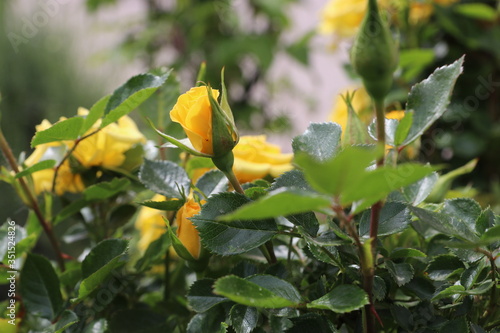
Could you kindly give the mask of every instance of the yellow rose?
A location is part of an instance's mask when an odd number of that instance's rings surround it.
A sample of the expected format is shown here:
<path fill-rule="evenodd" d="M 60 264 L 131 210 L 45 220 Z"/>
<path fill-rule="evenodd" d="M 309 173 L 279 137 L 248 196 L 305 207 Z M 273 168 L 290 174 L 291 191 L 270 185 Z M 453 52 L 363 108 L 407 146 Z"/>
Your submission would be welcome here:
<path fill-rule="evenodd" d="M 122 116 L 116 123 L 112 123 L 105 127 L 95 134 L 81 141 L 73 152 L 73 156 L 85 167 L 89 168 L 93 166 L 100 166 L 104 168 L 113 168 L 122 165 L 125 160 L 125 152 L 129 150 L 135 145 L 139 143 L 145 143 L 146 139 L 138 129 L 134 121 L 129 116 Z M 78 115 L 85 116 L 88 114 L 88 110 L 79 107 Z M 99 120 L 86 134 L 93 132 L 101 125 Z M 72 146 L 73 142 L 68 145 Z"/>
<path fill-rule="evenodd" d="M 153 242 L 166 232 L 166 225 L 164 219 L 165 215 L 163 211 L 144 206 L 140 210 L 135 223 L 135 228 L 139 231 L 140 235 L 140 239 L 137 245 L 141 252 L 145 252 L 149 245 Z M 165 200 L 165 197 L 157 193 L 150 201 L 161 201 Z"/>
<path fill-rule="evenodd" d="M 257 179 L 260 179 L 268 175 L 276 177 L 283 173 L 292 169 L 291 161 L 294 154 L 282 154 L 280 147 L 266 142 L 266 138 L 263 134 L 259 136 L 242 136 L 239 142 L 233 150 L 235 156 L 233 170 L 236 177 L 241 183 L 250 182 Z"/>
<path fill-rule="evenodd" d="M 190 90 L 179 97 L 170 114 L 172 121 L 180 123 L 193 146 L 196 150 L 204 154 L 213 155 L 212 124 L 212 110 L 207 91 L 207 86 L 192 87 Z M 212 90 L 214 99 L 218 99 L 219 91 L 215 89 Z"/>
<path fill-rule="evenodd" d="M 189 197 L 185 204 L 179 209 L 176 215 L 177 232 L 177 236 L 184 246 L 195 259 L 199 259 L 201 252 L 201 241 L 197 230 L 194 225 L 189 219 L 190 218 L 198 214 L 201 210 L 201 206 L 191 197 Z"/>
<path fill-rule="evenodd" d="M 72 173 L 70 165 L 68 160 L 66 160 L 59 169 L 55 187 L 56 194 L 61 195 L 66 192 L 77 193 L 82 191 L 85 187 L 80 175 Z M 38 145 L 30 156 L 26 159 L 24 164 L 28 167 L 44 160 L 51 159 L 60 160 L 66 148 L 62 142 Z M 36 195 L 44 191 L 51 191 L 55 172 L 55 168 L 37 171 L 31 174 L 34 185 L 34 190 Z"/>
<path fill-rule="evenodd" d="M 427 21 L 434 11 L 434 4 L 445 7 L 457 2 L 459 0 L 432 0 L 427 2 L 417 1 L 412 1 L 410 4 L 410 10 L 409 17 L 410 23 L 415 24 L 421 23 Z"/>
<path fill-rule="evenodd" d="M 371 120 L 373 113 L 371 106 L 371 98 L 363 87 L 358 88 L 350 88 L 345 90 L 337 96 L 333 111 L 330 116 L 330 121 L 334 122 L 338 124 L 342 127 L 343 132 L 347 125 L 348 113 L 348 108 L 346 103 L 342 96 L 351 95 L 354 91 L 354 96 L 351 101 L 352 106 L 354 110 L 363 121 L 367 122 Z"/>

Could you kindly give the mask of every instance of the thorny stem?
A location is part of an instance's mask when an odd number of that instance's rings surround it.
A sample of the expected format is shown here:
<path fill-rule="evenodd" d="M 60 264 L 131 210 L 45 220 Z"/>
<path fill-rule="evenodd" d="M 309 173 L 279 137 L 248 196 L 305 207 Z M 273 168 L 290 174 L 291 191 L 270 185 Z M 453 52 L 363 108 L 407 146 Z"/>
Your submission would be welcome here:
<path fill-rule="evenodd" d="M 55 168 L 54 177 L 52 183 L 52 187 L 51 191 L 55 193 L 56 181 L 59 170 L 64 162 L 69 158 L 81 141 L 99 132 L 102 129 L 100 129 L 95 130 L 95 131 L 75 140 L 74 143 L 73 147 L 67 152 L 63 158 Z"/>
<path fill-rule="evenodd" d="M 65 271 L 64 255 L 61 250 L 58 242 L 53 232 L 52 226 L 47 222 L 35 197 L 31 190 L 30 190 L 23 177 L 19 177 L 18 181 L 22 189 L 28 200 L 30 207 L 34 212 L 37 218 L 48 238 L 55 252 L 58 265 L 61 271 Z M 8 143 L 0 128 L 0 148 L 5 157 L 15 174 L 17 174 L 20 172 L 16 160 Z"/>
<path fill-rule="evenodd" d="M 371 257 L 369 262 L 373 263 L 368 267 L 362 267 L 363 281 L 364 289 L 368 295 L 369 303 L 365 307 L 365 332 L 368 333 L 375 332 L 375 318 L 379 319 L 374 307 L 373 296 L 373 287 L 374 283 L 376 251 L 380 213 L 383 203 L 380 201 L 372 205 L 371 209 L 370 224 L 370 252 Z M 384 99 L 374 99 L 376 117 L 377 133 L 377 139 L 378 145 L 382 147 L 383 153 L 376 163 L 376 167 L 379 168 L 384 165 L 385 149 L 385 122 Z"/>
<path fill-rule="evenodd" d="M 491 252 L 485 250 L 477 247 L 476 252 L 478 252 L 484 254 L 488 259 L 490 261 L 492 277 L 493 285 L 490 292 L 490 298 L 487 309 L 484 314 L 482 318 L 487 318 L 494 312 L 497 305 L 497 280 L 496 276 L 497 272 L 497 268 L 495 263 L 495 259 L 496 259 Z"/>

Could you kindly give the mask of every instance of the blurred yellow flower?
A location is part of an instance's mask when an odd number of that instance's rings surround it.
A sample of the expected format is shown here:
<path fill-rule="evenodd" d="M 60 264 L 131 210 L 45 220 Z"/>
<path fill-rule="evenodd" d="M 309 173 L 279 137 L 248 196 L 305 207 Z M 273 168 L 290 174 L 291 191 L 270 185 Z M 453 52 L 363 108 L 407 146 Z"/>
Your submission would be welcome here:
<path fill-rule="evenodd" d="M 345 90 L 338 95 L 335 102 L 333 110 L 331 113 L 329 120 L 340 125 L 344 133 L 344 131 L 347 125 L 348 113 L 348 108 L 343 96 L 350 95 L 354 94 L 351 103 L 354 110 L 358 115 L 363 122 L 368 122 L 372 119 L 373 113 L 371 106 L 371 98 L 363 87 L 357 88 L 349 88 Z"/>
<path fill-rule="evenodd" d="M 177 236 L 184 246 L 195 259 L 199 259 L 201 252 L 201 241 L 197 230 L 194 225 L 189 219 L 199 213 L 202 207 L 190 196 L 184 205 L 177 212 L 175 220 L 178 227 L 177 230 Z"/>
<path fill-rule="evenodd" d="M 332 34 L 341 38 L 351 37 L 355 35 L 362 21 L 366 11 L 367 5 L 367 0 L 330 0 L 323 9 L 321 15 L 321 20 L 319 28 L 319 32 L 323 34 Z M 378 2 L 381 6 L 386 7 L 389 0 L 379 0 Z"/>
<path fill-rule="evenodd" d="M 140 251 L 144 252 L 149 246 L 153 241 L 157 240 L 160 236 L 166 232 L 166 225 L 163 217 L 165 217 L 164 211 L 159 210 L 144 206 L 140 210 L 135 223 L 135 228 L 140 232 L 140 238 L 137 245 Z M 166 199 L 163 195 L 157 194 L 150 201 L 163 201 Z"/>
<path fill-rule="evenodd" d="M 320 24 L 318 29 L 321 34 L 332 34 L 340 38 L 347 38 L 352 37 L 356 34 L 366 12 L 367 4 L 367 0 L 330 0 L 326 5 L 322 11 Z M 408 0 L 404 1 L 396 0 L 377 0 L 381 10 L 388 10 L 393 13 L 397 13 L 400 8 L 409 8 L 409 20 L 411 24 L 417 24 L 427 21 L 434 11 L 434 5 L 447 6 L 457 2 L 459 0 Z M 391 18 L 397 19 L 396 14 Z"/>
<path fill-rule="evenodd" d="M 68 159 L 59 168 L 57 179 L 55 185 L 55 193 L 60 196 L 66 192 L 77 193 L 82 191 L 85 187 L 80 175 L 72 173 Z M 63 143 L 59 142 L 38 145 L 30 156 L 26 159 L 24 164 L 28 167 L 44 160 L 51 159 L 59 160 L 66 149 Z M 51 191 L 55 174 L 55 168 L 51 168 L 32 173 L 32 177 L 34 185 L 34 190 L 36 195 L 44 191 Z"/>
<path fill-rule="evenodd" d="M 170 114 L 172 121 L 180 123 L 193 146 L 196 150 L 202 153 L 213 155 L 212 126 L 212 110 L 208 96 L 207 87 L 202 86 L 198 87 L 194 87 L 179 97 Z M 217 99 L 219 95 L 219 90 L 213 89 L 212 91 L 214 99 Z"/>
<path fill-rule="evenodd" d="M 235 159 L 233 169 L 236 177 L 241 183 L 250 182 L 257 179 L 260 179 L 268 175 L 276 177 L 293 168 L 291 162 L 294 154 L 287 154 L 281 153 L 280 147 L 266 142 L 265 134 L 257 136 L 242 136 L 239 142 L 233 150 Z"/>
<path fill-rule="evenodd" d="M 125 152 L 129 150 L 135 145 L 141 143 L 145 143 L 146 139 L 138 129 L 134 121 L 129 116 L 123 116 L 116 122 L 108 125 L 95 134 L 81 141 L 73 152 L 73 156 L 84 166 L 88 168 L 95 166 L 100 166 L 104 168 L 113 168 L 122 165 L 125 160 Z M 86 116 L 89 111 L 83 108 L 79 108 L 78 115 L 82 116 Z M 101 125 L 99 120 L 86 134 L 93 132 Z M 68 144 L 71 147 L 73 143 Z"/>
<path fill-rule="evenodd" d="M 72 155 L 81 165 L 87 168 L 98 166 L 105 168 L 113 168 L 122 165 L 126 158 L 125 153 L 135 145 L 146 141 L 145 137 L 139 131 L 133 120 L 127 116 L 123 116 L 116 122 L 105 127 L 95 134 L 79 142 Z M 65 153 L 74 146 L 74 141 L 59 141 L 38 145 L 32 153 L 25 161 L 25 165 L 29 167 L 41 161 L 50 159 L 61 161 Z M 74 193 L 81 192 L 85 188 L 81 176 L 72 172 L 68 158 L 59 169 L 55 189 L 56 194 L 61 195 L 66 192 L 70 192 Z M 32 173 L 35 193 L 38 194 L 43 191 L 48 191 L 52 190 L 52 184 L 55 173 L 55 169 L 46 169 Z M 36 126 L 37 132 L 45 130 L 53 125 L 47 120 L 43 120 L 42 123 Z M 101 121 L 99 119 L 86 134 L 93 132 L 99 128 Z M 79 108 L 78 113 L 79 116 L 86 116 L 89 111 L 83 108 Z M 65 120 L 67 118 L 61 117 L 60 121 Z"/>

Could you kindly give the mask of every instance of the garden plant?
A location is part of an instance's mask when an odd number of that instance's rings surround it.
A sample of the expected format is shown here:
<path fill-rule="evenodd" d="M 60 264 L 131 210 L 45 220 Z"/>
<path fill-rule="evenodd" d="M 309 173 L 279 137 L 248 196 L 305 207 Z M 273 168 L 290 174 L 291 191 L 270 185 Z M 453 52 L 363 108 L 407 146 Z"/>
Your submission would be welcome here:
<path fill-rule="evenodd" d="M 499 277 L 500 217 L 497 211 L 470 198 L 446 198 L 454 177 L 471 171 L 478 161 L 446 173 L 447 165 L 414 161 L 422 137 L 447 111 L 456 82 L 460 79 L 468 54 L 458 56 L 454 61 L 434 69 L 427 77 L 412 86 L 400 109 L 388 109 L 400 62 L 399 46 L 375 0 L 366 0 L 364 15 L 350 52 L 350 63 L 373 107 L 368 125 L 356 109 L 359 90 L 342 95 L 347 111 L 345 124 L 331 122 L 311 123 L 304 133 L 291 139 L 292 154 L 282 153 L 280 148 L 267 142 L 264 135 L 242 135 L 237 128 L 224 68 L 217 79 L 207 74 L 211 63 L 202 63 L 192 88 L 181 94 L 176 72 L 164 68 L 137 75 L 87 109 L 80 108 L 75 116 L 39 124 L 31 141 L 32 154 L 15 154 L 0 130 L 0 148 L 8 164 L 1 166 L 0 180 L 11 185 L 30 211 L 26 221 L 8 220 L 0 226 L 0 277 L 9 295 L 2 303 L 0 332 L 214 332 L 256 333 L 261 332 L 499 332 L 500 322 Z M 147 139 L 128 114 L 141 107 L 146 108 L 152 135 Z M 37 251 L 39 243 L 47 245 L 47 251 Z"/>

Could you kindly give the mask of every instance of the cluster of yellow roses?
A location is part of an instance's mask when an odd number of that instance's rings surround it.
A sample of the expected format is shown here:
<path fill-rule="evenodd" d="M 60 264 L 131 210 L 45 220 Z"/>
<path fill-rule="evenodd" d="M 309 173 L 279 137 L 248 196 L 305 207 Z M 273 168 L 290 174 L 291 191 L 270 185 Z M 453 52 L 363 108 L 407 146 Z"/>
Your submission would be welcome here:
<path fill-rule="evenodd" d="M 324 8 L 322 12 L 322 19 L 319 28 L 320 32 L 326 34 L 332 34 L 340 38 L 346 38 L 353 37 L 356 33 L 366 12 L 366 0 L 330 0 Z M 377 0 L 380 7 L 392 13 L 400 12 L 403 10 L 408 10 L 409 23 L 414 25 L 426 22 L 433 13 L 435 5 L 444 6 L 449 6 L 459 0 L 407 0 L 403 1 L 399 0 Z M 396 21 L 397 15 L 391 17 Z"/>
<path fill-rule="evenodd" d="M 126 159 L 125 153 L 137 144 L 143 143 L 147 140 L 138 129 L 134 121 L 129 116 L 124 116 L 115 123 L 109 125 L 85 139 L 80 141 L 72 153 L 70 158 L 64 161 L 58 171 L 54 189 L 56 194 L 61 195 L 66 192 L 78 193 L 82 191 L 85 187 L 79 172 L 74 172 L 73 164 L 78 164 L 78 168 L 88 169 L 92 167 L 98 167 L 110 169 L 120 167 Z M 75 141 L 65 141 L 38 145 L 30 156 L 26 159 L 24 164 L 28 167 L 44 160 L 51 159 L 58 161 L 63 159 L 64 154 L 74 147 Z M 35 193 L 38 194 L 44 191 L 51 191 L 54 182 L 55 168 L 34 172 L 32 175 Z M 53 125 L 47 120 L 43 120 L 41 124 L 36 126 L 36 131 L 43 131 Z M 98 120 L 84 136 L 96 131 L 101 124 Z M 79 108 L 77 115 L 83 117 L 87 115 L 89 111 L 83 108 Z M 62 116 L 60 120 L 66 119 Z"/>

